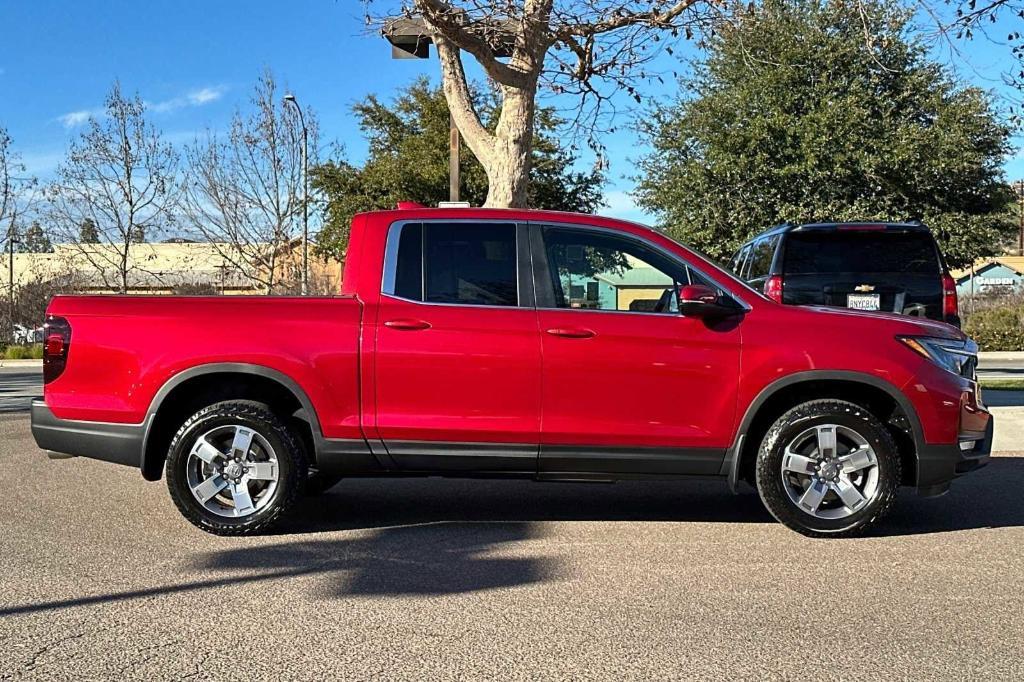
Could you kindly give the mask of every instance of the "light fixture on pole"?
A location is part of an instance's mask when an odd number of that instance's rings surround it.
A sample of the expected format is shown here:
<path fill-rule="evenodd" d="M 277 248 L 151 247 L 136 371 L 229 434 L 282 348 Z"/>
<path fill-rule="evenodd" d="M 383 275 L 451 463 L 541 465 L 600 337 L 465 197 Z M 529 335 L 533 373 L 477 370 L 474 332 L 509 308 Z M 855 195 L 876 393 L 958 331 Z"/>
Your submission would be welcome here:
<path fill-rule="evenodd" d="M 430 55 L 430 46 L 433 42 L 428 28 L 422 17 L 392 19 L 386 22 L 381 33 L 392 46 L 392 59 L 427 59 Z M 496 21 L 485 27 L 480 27 L 495 56 L 499 58 L 510 57 L 514 46 L 514 34 L 510 22 Z M 457 204 L 460 200 L 460 133 L 450 113 L 449 166 L 449 201 Z"/>
<path fill-rule="evenodd" d="M 289 93 L 283 97 L 284 102 L 292 104 L 298 113 L 303 136 L 302 153 L 303 195 L 303 229 L 302 252 L 301 293 L 304 297 L 308 295 L 308 216 L 308 131 L 305 124 L 302 110 L 293 94 Z"/>

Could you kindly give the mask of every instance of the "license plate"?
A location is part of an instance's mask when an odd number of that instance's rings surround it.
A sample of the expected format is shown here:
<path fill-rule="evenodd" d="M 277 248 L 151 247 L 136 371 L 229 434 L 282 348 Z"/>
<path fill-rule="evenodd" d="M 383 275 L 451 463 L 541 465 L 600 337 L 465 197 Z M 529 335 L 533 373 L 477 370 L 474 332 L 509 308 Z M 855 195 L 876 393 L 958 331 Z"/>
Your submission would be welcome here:
<path fill-rule="evenodd" d="M 847 301 L 847 307 L 851 309 L 875 311 L 880 309 L 880 294 L 848 294 Z"/>

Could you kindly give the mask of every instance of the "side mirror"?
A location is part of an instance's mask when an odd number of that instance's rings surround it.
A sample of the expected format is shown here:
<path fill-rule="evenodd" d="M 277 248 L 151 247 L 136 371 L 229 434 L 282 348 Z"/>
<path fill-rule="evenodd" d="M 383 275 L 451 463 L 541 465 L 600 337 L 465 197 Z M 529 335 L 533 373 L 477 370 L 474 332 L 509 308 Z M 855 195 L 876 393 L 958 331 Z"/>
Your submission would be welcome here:
<path fill-rule="evenodd" d="M 734 308 L 723 303 L 717 291 L 709 287 L 701 285 L 687 285 L 680 288 L 679 293 L 679 310 L 682 315 L 697 317 L 723 317 L 735 312 Z"/>

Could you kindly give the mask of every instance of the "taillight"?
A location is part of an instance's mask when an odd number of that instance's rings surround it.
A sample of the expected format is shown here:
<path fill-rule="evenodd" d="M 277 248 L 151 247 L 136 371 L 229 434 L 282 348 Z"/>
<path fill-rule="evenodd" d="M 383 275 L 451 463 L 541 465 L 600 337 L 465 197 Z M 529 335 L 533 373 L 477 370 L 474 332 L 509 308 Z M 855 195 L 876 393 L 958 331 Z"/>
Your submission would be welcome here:
<path fill-rule="evenodd" d="M 958 322 L 959 315 L 958 306 L 958 298 L 955 281 L 949 273 L 945 272 L 942 277 L 943 299 L 943 317 L 948 322 Z"/>
<path fill-rule="evenodd" d="M 773 275 L 768 278 L 764 284 L 763 293 L 770 299 L 781 304 L 783 301 L 783 277 L 779 275 Z"/>
<path fill-rule="evenodd" d="M 50 383 L 59 377 L 65 369 L 71 341 L 71 326 L 64 317 L 49 316 L 44 324 L 43 345 L 43 375 L 44 383 Z"/>

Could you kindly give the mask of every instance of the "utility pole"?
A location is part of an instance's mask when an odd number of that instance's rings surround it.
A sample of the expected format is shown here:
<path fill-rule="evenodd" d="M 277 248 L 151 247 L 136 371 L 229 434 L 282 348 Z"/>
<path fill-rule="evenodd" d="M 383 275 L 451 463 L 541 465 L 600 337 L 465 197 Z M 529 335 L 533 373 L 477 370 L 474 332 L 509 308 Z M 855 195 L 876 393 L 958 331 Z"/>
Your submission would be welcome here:
<path fill-rule="evenodd" d="M 303 230 L 302 253 L 301 296 L 308 296 L 308 276 L 309 272 L 308 259 L 308 131 L 304 119 L 303 112 L 294 95 L 289 93 L 285 95 L 284 102 L 293 104 L 298 113 L 303 136 L 302 153 L 303 193 Z"/>
<path fill-rule="evenodd" d="M 460 132 L 454 121 L 454 117 L 450 114 L 450 153 L 449 157 L 450 193 L 450 202 L 460 202 Z"/>

